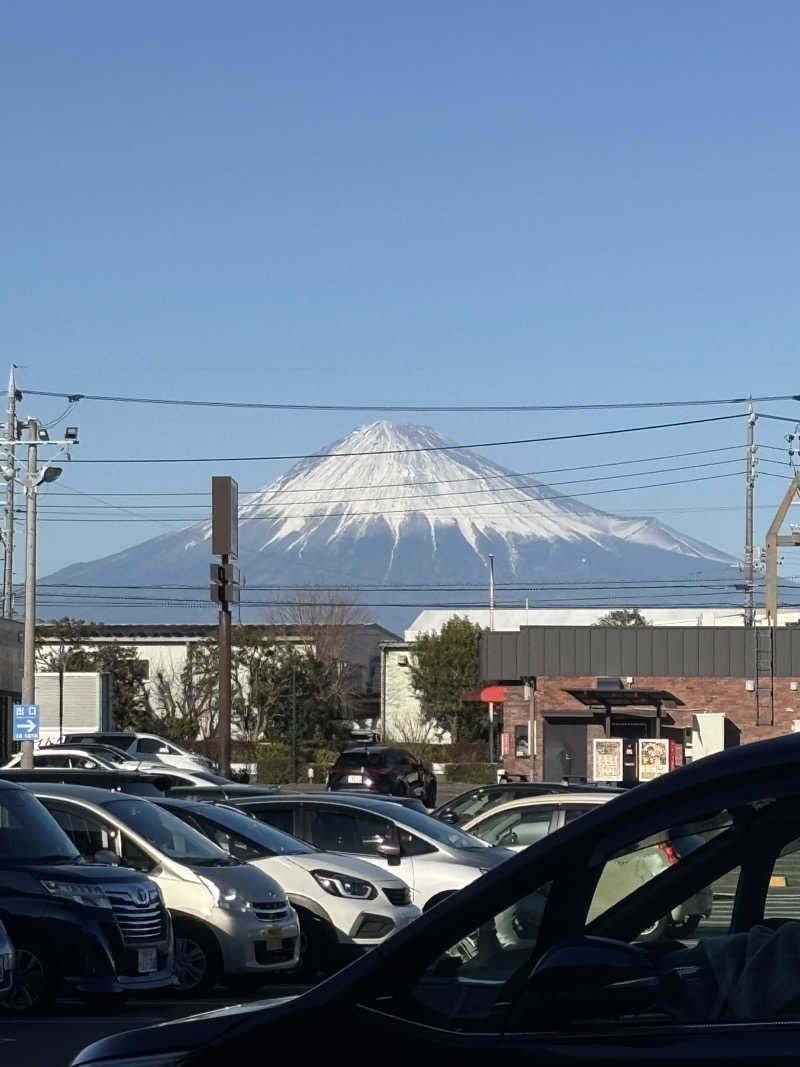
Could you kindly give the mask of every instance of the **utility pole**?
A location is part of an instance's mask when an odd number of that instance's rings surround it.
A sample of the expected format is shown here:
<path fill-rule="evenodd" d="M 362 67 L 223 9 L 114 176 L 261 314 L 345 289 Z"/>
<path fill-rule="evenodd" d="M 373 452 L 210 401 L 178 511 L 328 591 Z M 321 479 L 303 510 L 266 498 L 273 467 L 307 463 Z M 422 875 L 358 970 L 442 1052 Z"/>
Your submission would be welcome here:
<path fill-rule="evenodd" d="M 489 586 L 489 631 L 494 632 L 494 615 L 495 601 L 494 578 L 494 554 L 488 554 L 490 583 Z M 489 752 L 488 750 L 489 763 L 493 763 L 495 759 L 495 736 L 494 703 L 490 701 L 488 705 L 489 725 Z"/>
<path fill-rule="evenodd" d="M 748 407 L 746 450 L 746 502 L 744 572 L 744 627 L 753 627 L 755 619 L 754 614 L 754 590 L 753 586 L 754 564 L 754 494 L 756 459 L 756 447 L 754 441 L 754 433 L 756 417 L 751 403 Z"/>
<path fill-rule="evenodd" d="M 231 682 L 232 660 L 231 621 L 231 603 L 239 602 L 239 570 L 230 560 L 238 558 L 238 485 L 230 476 L 212 476 L 212 554 L 220 556 L 221 564 L 212 563 L 210 567 L 211 584 L 210 593 L 212 601 L 219 604 L 218 657 L 218 705 L 219 717 L 218 732 L 219 746 L 218 757 L 220 773 L 229 778 L 231 769 Z"/>
<path fill-rule="evenodd" d="M 292 771 L 292 781 L 297 784 L 298 778 L 297 737 L 297 711 L 296 688 L 296 669 L 293 665 L 292 669 L 291 680 L 291 749 Z"/>
<path fill-rule="evenodd" d="M 14 503 L 16 466 L 14 446 L 12 442 L 16 441 L 17 431 L 16 408 L 17 396 L 14 373 L 14 364 L 10 367 L 5 434 L 6 442 L 6 463 L 3 471 L 6 483 L 6 507 L 4 521 L 3 538 L 5 553 L 3 596 L 3 617 L 8 619 L 13 618 L 13 568 L 14 546 Z"/>
<path fill-rule="evenodd" d="M 39 425 L 35 419 L 28 419 L 27 477 L 25 481 L 26 503 L 25 582 L 24 643 L 23 662 L 22 704 L 35 704 L 35 632 L 36 610 L 37 514 L 38 437 Z M 22 759 L 21 764 L 24 769 L 33 769 L 34 744 L 32 740 L 22 741 Z"/>

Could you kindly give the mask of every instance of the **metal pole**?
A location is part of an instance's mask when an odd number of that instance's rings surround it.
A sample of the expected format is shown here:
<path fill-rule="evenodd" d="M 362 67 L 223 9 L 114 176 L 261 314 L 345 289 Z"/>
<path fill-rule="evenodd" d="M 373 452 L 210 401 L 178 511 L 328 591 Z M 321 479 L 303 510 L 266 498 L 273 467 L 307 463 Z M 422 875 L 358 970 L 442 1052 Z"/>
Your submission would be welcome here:
<path fill-rule="evenodd" d="M 298 699 L 297 668 L 292 667 L 291 672 L 291 780 L 296 783 L 298 779 Z"/>
<path fill-rule="evenodd" d="M 6 464 L 4 474 L 6 482 L 6 505 L 3 536 L 5 551 L 4 583 L 3 592 L 3 618 L 13 618 L 13 576 L 14 530 L 15 452 L 12 442 L 16 440 L 16 390 L 13 363 L 10 370 L 9 380 L 5 436 L 8 443 L 6 447 Z"/>
<path fill-rule="evenodd" d="M 60 642 L 59 667 L 59 710 L 58 714 L 59 736 L 59 744 L 63 742 L 63 712 L 64 690 L 64 645 L 63 638 Z"/>
<path fill-rule="evenodd" d="M 36 484 L 39 423 L 31 418 L 28 422 L 28 445 L 26 486 L 25 597 L 22 704 L 35 704 L 35 631 L 36 609 L 36 509 L 38 488 Z M 22 741 L 22 768 L 33 769 L 34 742 Z"/>
<path fill-rule="evenodd" d="M 535 732 L 536 728 L 536 686 L 535 679 L 529 679 L 529 722 L 528 739 L 530 766 L 530 783 L 536 780 L 535 768 L 536 752 L 536 736 Z"/>
<path fill-rule="evenodd" d="M 754 624 L 754 593 L 753 584 L 754 562 L 754 505 L 755 459 L 754 430 L 756 418 L 751 404 L 748 409 L 746 448 L 746 504 L 744 569 L 745 573 L 744 604 L 744 625 L 751 628 Z"/>
<path fill-rule="evenodd" d="M 231 618 L 230 605 L 226 600 L 220 603 L 218 644 L 219 648 L 219 763 L 220 773 L 225 777 L 229 777 L 231 772 L 231 662 L 232 658 L 231 645 Z M 229 555 L 222 555 L 222 565 L 229 564 Z"/>
<path fill-rule="evenodd" d="M 495 601 L 494 578 L 494 555 L 488 554 L 490 577 L 489 592 L 489 630 L 494 632 L 494 617 Z"/>

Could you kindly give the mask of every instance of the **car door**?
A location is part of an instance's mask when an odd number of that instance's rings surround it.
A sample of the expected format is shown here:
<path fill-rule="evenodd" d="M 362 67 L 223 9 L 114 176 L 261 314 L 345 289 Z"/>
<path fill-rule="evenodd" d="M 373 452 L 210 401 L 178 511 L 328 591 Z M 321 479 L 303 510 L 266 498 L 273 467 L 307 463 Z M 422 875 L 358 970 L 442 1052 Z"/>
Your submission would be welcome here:
<path fill-rule="evenodd" d="M 383 868 L 389 869 L 415 892 L 414 859 L 410 849 L 402 847 L 403 832 L 389 817 L 353 807 L 327 804 L 306 804 L 306 822 L 304 839 L 322 851 L 340 852 L 361 857 Z M 401 856 L 388 857 L 379 850 L 380 844 L 392 837 L 401 844 Z"/>

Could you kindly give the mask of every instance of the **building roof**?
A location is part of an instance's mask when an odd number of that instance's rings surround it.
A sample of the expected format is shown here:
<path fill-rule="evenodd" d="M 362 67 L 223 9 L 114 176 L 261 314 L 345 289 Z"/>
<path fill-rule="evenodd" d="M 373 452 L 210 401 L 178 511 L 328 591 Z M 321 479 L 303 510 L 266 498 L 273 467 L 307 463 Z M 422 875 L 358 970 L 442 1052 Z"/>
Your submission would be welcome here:
<path fill-rule="evenodd" d="M 82 635 L 86 637 L 139 638 L 169 638 L 200 639 L 216 636 L 219 627 L 215 624 L 117 624 L 88 623 L 82 626 Z M 306 637 L 314 625 L 308 626 L 277 624 L 246 624 L 233 627 L 234 632 L 292 637 Z M 360 635 L 373 635 L 381 640 L 399 641 L 398 635 L 376 623 L 352 624 L 337 624 L 333 626 L 352 632 L 353 636 Z M 57 635 L 60 629 L 59 624 L 39 624 L 36 633 L 42 638 Z"/>

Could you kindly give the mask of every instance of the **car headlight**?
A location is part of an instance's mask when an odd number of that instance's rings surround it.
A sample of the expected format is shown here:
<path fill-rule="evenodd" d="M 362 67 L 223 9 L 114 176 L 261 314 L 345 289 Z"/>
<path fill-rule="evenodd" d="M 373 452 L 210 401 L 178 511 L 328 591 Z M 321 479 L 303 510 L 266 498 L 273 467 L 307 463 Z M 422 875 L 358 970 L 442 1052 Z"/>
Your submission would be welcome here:
<path fill-rule="evenodd" d="M 230 888 L 228 889 L 220 889 L 218 898 L 216 902 L 216 906 L 231 913 L 240 914 L 245 914 L 253 911 L 253 906 L 251 901 L 242 897 L 236 889 Z"/>
<path fill-rule="evenodd" d="M 375 887 L 371 883 L 358 879 L 349 877 L 340 873 L 323 870 L 316 870 L 311 872 L 313 877 L 324 890 L 332 895 L 346 898 L 367 900 L 372 899 L 377 895 Z"/>
<path fill-rule="evenodd" d="M 46 891 L 52 895 L 59 898 L 69 900 L 75 903 L 109 909 L 112 905 L 103 888 L 99 885 L 91 883 L 87 884 L 49 880 L 41 880 L 41 884 Z"/>

